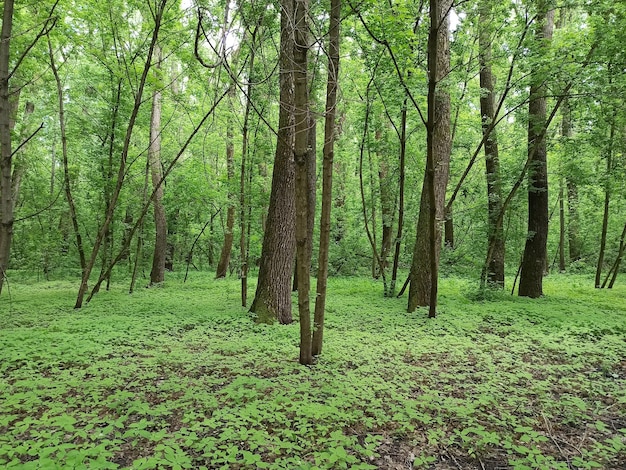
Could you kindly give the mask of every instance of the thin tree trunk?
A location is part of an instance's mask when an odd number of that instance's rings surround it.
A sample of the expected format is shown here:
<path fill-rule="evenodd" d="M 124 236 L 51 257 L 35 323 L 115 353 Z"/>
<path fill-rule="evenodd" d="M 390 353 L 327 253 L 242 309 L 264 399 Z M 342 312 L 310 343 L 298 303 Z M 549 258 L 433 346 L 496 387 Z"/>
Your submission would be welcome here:
<path fill-rule="evenodd" d="M 86 259 L 77 217 L 76 209 L 71 190 L 71 179 L 69 170 L 67 140 L 64 107 L 64 97 L 63 88 L 55 61 L 51 42 L 48 36 L 48 46 L 51 69 L 53 73 L 56 83 L 59 106 L 59 119 L 61 138 L 64 175 L 64 190 L 75 235 L 80 264 L 82 273 L 84 273 L 86 268 Z"/>
<path fill-rule="evenodd" d="M 392 272 L 392 276 L 389 289 L 389 297 L 395 296 L 395 288 L 396 284 L 403 230 L 404 212 L 404 199 L 405 177 L 406 136 L 407 116 L 407 99 L 405 95 L 401 115 L 400 152 L 399 163 L 399 194 L 398 217 L 398 224 L 396 237 L 394 243 L 394 254 Z"/>
<path fill-rule="evenodd" d="M 163 203 L 164 188 L 161 182 L 163 177 L 162 173 L 161 152 L 161 118 L 162 98 L 161 91 L 157 89 L 153 91 L 152 100 L 152 107 L 150 123 L 150 144 L 148 150 L 148 157 L 152 182 L 154 193 L 152 201 L 153 205 L 155 226 L 155 240 L 151 271 L 150 276 L 150 286 L 164 282 L 165 278 L 165 265 L 167 249 L 167 225 L 165 209 Z M 155 66 L 157 74 L 161 69 L 161 50 L 157 47 L 155 50 L 155 55 L 157 59 Z"/>
<path fill-rule="evenodd" d="M 625 224 L 620 238 L 620 242 L 619 246 L 618 255 L 613 266 L 613 271 L 612 276 L 610 282 L 608 286 L 609 289 L 613 288 L 613 286 L 616 280 L 617 276 L 619 272 L 620 265 L 623 258 L 624 251 L 626 247 L 626 224 Z"/>
<path fill-rule="evenodd" d="M 122 150 L 116 184 L 108 210 L 103 223 L 94 241 L 94 246 L 82 278 L 77 297 L 75 308 L 81 308 L 87 290 L 89 277 L 94 266 L 104 237 L 111 223 L 114 211 L 126 174 L 126 163 L 130 146 L 131 139 L 139 109 L 142 103 L 144 90 L 146 81 L 150 68 L 153 52 L 156 45 L 161 24 L 161 20 L 165 6 L 166 0 L 161 0 L 156 10 L 154 19 L 155 24 L 146 60 L 136 93 L 133 109 L 129 120 Z"/>
<path fill-rule="evenodd" d="M 498 145 L 496 131 L 490 127 L 496 117 L 495 104 L 494 83 L 491 66 L 492 56 L 491 35 L 493 19 L 490 5 L 487 0 L 483 0 L 480 7 L 479 28 L 479 46 L 480 80 L 481 93 L 480 100 L 481 116 L 485 155 L 488 205 L 488 246 L 493 246 L 493 252 L 489 262 L 487 278 L 487 283 L 493 287 L 504 288 L 504 262 L 505 254 L 504 237 L 502 226 L 497 224 L 497 218 L 502 208 L 502 196 Z"/>
<path fill-rule="evenodd" d="M 340 23 L 341 0 L 331 0 L 330 14 L 329 43 L 328 47 L 329 55 L 326 101 L 323 156 L 322 203 L 320 222 L 320 233 L 316 295 L 314 315 L 314 324 L 312 342 L 312 356 L 319 356 L 322 351 L 327 284 L 332 198 L 332 189 L 336 111 L 339 62 Z"/>
<path fill-rule="evenodd" d="M 291 278 L 293 271 L 295 248 L 295 203 L 294 199 L 295 171 L 293 150 L 294 134 L 294 120 L 293 116 L 294 100 L 293 61 L 293 0 L 281 0 L 281 39 L 279 64 L 280 70 L 280 100 L 279 125 L 270 199 L 266 222 L 256 293 L 250 311 L 256 314 L 256 321 L 262 323 L 271 323 L 277 320 L 282 324 L 292 323 L 291 300 Z"/>
<path fill-rule="evenodd" d="M 445 193 L 448 181 L 451 144 L 450 137 L 450 95 L 436 85 L 447 76 L 450 69 L 449 32 L 449 23 L 448 14 L 452 0 L 430 0 L 430 26 L 428 42 L 428 106 L 426 127 L 427 131 L 427 164 L 422 192 L 416 239 L 413 256 L 409 294 L 408 311 L 412 312 L 419 306 L 429 305 L 429 317 L 435 317 L 437 300 L 439 256 L 441 247 L 441 224 L 444 214 Z"/>
<path fill-rule="evenodd" d="M 143 218 L 140 218 L 137 229 L 138 231 L 135 254 L 135 259 L 133 265 L 130 285 L 129 290 L 129 295 L 134 292 L 137 276 L 138 268 L 141 263 L 142 257 L 144 237 L 144 227 Z M 148 194 L 147 196 L 150 173 L 150 162 L 148 158 L 146 161 L 144 176 L 144 182 L 142 196 L 142 204 L 144 207 L 147 203 Z M 131 228 L 128 235 L 125 239 L 125 243 L 128 244 L 128 248 L 123 246 L 123 249 L 130 249 L 133 232 Z"/>
<path fill-rule="evenodd" d="M 615 119 L 613 116 L 611 123 L 607 153 L 606 164 L 606 174 L 605 193 L 603 219 L 599 253 L 596 271 L 595 282 L 595 287 L 600 288 L 601 277 L 604 260 L 608 227 L 609 212 L 611 192 L 610 177 L 613 167 L 613 146 L 615 130 Z"/>
<path fill-rule="evenodd" d="M 14 224 L 12 193 L 12 158 L 10 116 L 9 87 L 9 67 L 11 34 L 12 30 L 14 0 L 4 0 L 2 29 L 0 35 L 0 212 L 1 216 L 0 223 L 0 294 L 1 294 L 9 263 L 10 251 Z"/>
<path fill-rule="evenodd" d="M 566 267 L 565 264 L 565 231 L 566 233 L 565 224 L 565 218 L 564 195 L 564 182 L 562 177 L 559 182 L 559 268 L 560 272 L 564 272 Z"/>
<path fill-rule="evenodd" d="M 535 69 L 532 79 L 529 101 L 528 152 L 533 154 L 528 171 L 528 228 L 519 283 L 518 295 L 535 298 L 543 295 L 543 278 L 546 261 L 546 252 L 548 229 L 548 184 L 546 139 L 544 130 L 546 126 L 547 104 L 545 77 Z M 554 10 L 547 10 L 547 5 L 542 2 L 537 18 L 536 43 L 538 48 L 545 47 L 546 42 L 551 41 L 554 23 Z"/>
<path fill-rule="evenodd" d="M 296 172 L 295 177 L 295 196 L 296 212 L 295 229 L 298 275 L 298 306 L 300 326 L 300 364 L 307 365 L 312 363 L 312 339 L 309 296 L 310 284 L 310 264 L 308 232 L 309 206 L 309 170 L 308 133 L 309 129 L 307 63 L 308 41 L 307 17 L 308 5 L 308 0 L 294 0 L 294 35 L 295 39 L 293 53 L 294 61 L 293 65 L 294 71 L 295 134 L 294 147 Z"/>

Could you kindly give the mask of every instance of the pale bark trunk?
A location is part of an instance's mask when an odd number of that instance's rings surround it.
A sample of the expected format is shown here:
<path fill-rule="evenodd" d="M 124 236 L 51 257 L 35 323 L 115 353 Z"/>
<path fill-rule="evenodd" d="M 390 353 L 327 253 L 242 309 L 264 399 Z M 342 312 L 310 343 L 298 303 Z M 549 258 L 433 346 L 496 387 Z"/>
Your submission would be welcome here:
<path fill-rule="evenodd" d="M 449 30 L 448 16 L 451 0 L 430 0 L 430 17 L 431 23 L 428 42 L 428 67 L 429 71 L 428 90 L 427 145 L 427 164 L 421 198 L 416 240 L 414 248 L 410 277 L 411 281 L 409 293 L 408 311 L 412 312 L 419 306 L 429 306 L 429 317 L 435 316 L 437 299 L 439 258 L 441 246 L 441 225 L 444 215 L 445 194 L 448 181 L 451 145 L 450 134 L 450 96 L 446 91 L 438 87 L 439 82 L 446 77 L 450 69 Z"/>
<path fill-rule="evenodd" d="M 165 210 L 162 200 L 164 195 L 163 184 L 161 183 L 162 175 L 161 152 L 161 123 L 162 95 L 160 90 L 154 90 L 152 96 L 152 109 L 150 123 L 150 144 L 148 150 L 148 157 L 154 193 L 153 198 L 153 204 L 155 227 L 155 240 L 151 273 L 150 274 L 150 284 L 153 285 L 164 282 L 165 278 L 165 264 L 167 249 L 167 224 Z M 161 70 L 161 52 L 158 46 L 155 50 L 155 55 L 157 59 L 155 66 L 156 71 Z"/>

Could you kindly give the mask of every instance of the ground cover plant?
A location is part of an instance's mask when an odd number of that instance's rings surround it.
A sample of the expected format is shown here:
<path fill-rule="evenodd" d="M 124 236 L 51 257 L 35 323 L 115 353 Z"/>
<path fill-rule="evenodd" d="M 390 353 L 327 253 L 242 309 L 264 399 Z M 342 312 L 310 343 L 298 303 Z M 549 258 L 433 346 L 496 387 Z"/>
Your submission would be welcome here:
<path fill-rule="evenodd" d="M 546 297 L 533 300 L 496 293 L 494 299 L 476 300 L 469 281 L 457 278 L 443 279 L 438 318 L 428 319 L 423 309 L 408 315 L 404 299 L 382 299 L 378 282 L 360 278 L 330 279 L 325 350 L 314 367 L 298 365 L 298 325 L 256 325 L 238 303 L 238 280 L 213 280 L 210 274 L 195 273 L 186 283 L 172 277 L 161 288 L 141 289 L 129 297 L 123 284 L 113 284 L 111 292 L 100 292 L 85 309 L 72 310 L 76 285 L 65 281 L 11 283 L 11 296 L 0 297 L 0 467 L 30 469 L 105 468 L 310 469 L 314 468 L 555 469 L 623 468 L 626 463 L 626 289 L 593 290 L 587 277 L 553 276 L 546 279 Z"/>

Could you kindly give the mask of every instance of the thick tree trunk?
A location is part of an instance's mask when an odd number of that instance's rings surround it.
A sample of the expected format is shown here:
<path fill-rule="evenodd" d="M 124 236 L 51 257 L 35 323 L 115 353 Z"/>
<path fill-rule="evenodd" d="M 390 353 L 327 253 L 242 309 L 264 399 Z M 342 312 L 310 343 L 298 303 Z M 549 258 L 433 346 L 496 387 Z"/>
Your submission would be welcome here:
<path fill-rule="evenodd" d="M 294 199 L 295 171 L 293 150 L 294 134 L 294 120 L 293 116 L 294 100 L 293 55 L 293 0 L 281 0 L 280 98 L 279 126 L 269 205 L 264 236 L 256 294 L 250 310 L 257 315 L 257 322 L 271 323 L 277 320 L 284 325 L 292 322 L 291 301 L 291 279 L 293 268 L 295 249 L 295 203 Z"/>
<path fill-rule="evenodd" d="M 152 107 L 150 125 L 150 144 L 148 150 L 148 156 L 153 187 L 154 192 L 152 201 L 153 203 L 155 226 L 155 240 L 150 281 L 151 286 L 165 281 L 165 267 L 167 248 L 167 224 L 165 210 L 162 200 L 164 193 L 164 186 L 161 182 L 162 176 L 161 151 L 161 102 L 162 98 L 160 90 L 154 90 L 152 97 Z M 161 51 L 157 47 L 155 54 L 157 58 L 157 62 L 155 66 L 157 73 L 161 68 Z"/>
<path fill-rule="evenodd" d="M 543 278 L 546 261 L 546 252 L 548 229 L 548 184 L 546 140 L 544 130 L 547 124 L 546 109 L 547 100 L 546 95 L 547 89 L 544 76 L 535 70 L 533 74 L 529 100 L 528 151 L 532 156 L 528 172 L 528 231 L 520 274 L 519 295 L 534 298 L 543 296 Z M 542 4 L 536 20 L 538 25 L 536 32 L 537 47 L 545 47 L 544 44 L 552 39 L 554 10 L 547 11 L 547 6 Z"/>
<path fill-rule="evenodd" d="M 480 82 L 481 91 L 480 102 L 483 137 L 488 133 L 484 143 L 486 170 L 488 207 L 488 246 L 493 246 L 487 274 L 487 283 L 493 287 L 504 288 L 504 261 L 505 255 L 504 236 L 502 226 L 496 223 L 502 207 L 502 197 L 498 143 L 495 129 L 490 129 L 492 123 L 495 118 L 495 106 L 494 83 L 491 67 L 491 46 L 492 16 L 489 4 L 486 0 L 481 3 L 479 25 L 480 23 L 479 42 Z"/>
<path fill-rule="evenodd" d="M 339 53 L 341 0 L 331 0 L 328 50 L 329 54 L 327 88 L 326 97 L 323 160 L 322 193 L 322 204 L 320 220 L 320 234 L 316 294 L 312 343 L 312 356 L 321 355 L 323 340 L 325 308 L 327 284 L 332 196 L 332 188 L 335 130 L 335 124 L 339 62 Z"/>
<path fill-rule="evenodd" d="M 9 70 L 10 44 L 13 19 L 14 0 L 4 0 L 2 29 L 0 35 L 0 294 L 1 294 L 9 263 L 10 251 L 14 224 L 12 193 L 12 155 L 10 121 L 9 82 Z"/>
<path fill-rule="evenodd" d="M 216 278 L 224 278 L 227 272 L 230 259 L 234 235 L 235 211 L 235 196 L 232 190 L 233 182 L 235 176 L 234 167 L 233 117 L 230 113 L 227 119 L 226 140 L 226 149 L 228 197 L 227 219 L 224 234 L 224 240 L 216 272 Z M 235 85 L 233 82 L 230 94 L 232 105 L 236 96 L 235 89 Z"/>
<path fill-rule="evenodd" d="M 451 146 L 450 133 L 450 96 L 445 90 L 437 86 L 447 75 L 450 69 L 449 30 L 448 14 L 452 0 L 430 0 L 431 22 L 428 44 L 428 66 L 429 72 L 427 134 L 427 167 L 424 177 L 417 231 L 410 276 L 408 311 L 412 312 L 419 306 L 429 305 L 429 317 L 435 316 L 436 308 L 439 258 L 441 246 L 441 226 L 444 216 L 445 193 L 448 181 Z"/>

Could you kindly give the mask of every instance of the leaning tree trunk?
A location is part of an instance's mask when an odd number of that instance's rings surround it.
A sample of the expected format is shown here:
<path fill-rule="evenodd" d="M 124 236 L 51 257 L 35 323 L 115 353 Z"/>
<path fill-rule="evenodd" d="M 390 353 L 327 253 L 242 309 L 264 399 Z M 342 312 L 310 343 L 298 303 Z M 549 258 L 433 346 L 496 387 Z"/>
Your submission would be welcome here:
<path fill-rule="evenodd" d="M 518 295 L 534 298 L 543 296 L 543 278 L 546 261 L 546 252 L 548 229 L 548 184 L 546 139 L 544 130 L 547 124 L 547 118 L 546 107 L 547 103 L 545 77 L 538 69 L 532 72 L 529 102 L 528 151 L 532 157 L 528 171 L 528 230 L 521 268 Z M 537 48 L 540 48 L 552 39 L 554 10 L 547 10 L 547 6 L 543 2 L 536 19 L 538 26 L 536 33 Z"/>
<path fill-rule="evenodd" d="M 227 272 L 230 259 L 234 235 L 235 211 L 235 197 L 232 188 L 235 175 L 234 170 L 233 117 L 230 112 L 227 118 L 226 133 L 226 150 L 227 172 L 227 182 L 228 188 L 227 193 L 228 203 L 226 225 L 224 233 L 224 241 L 216 271 L 216 278 L 224 278 Z M 236 96 L 235 90 L 236 90 L 234 82 L 229 93 L 231 100 L 231 104 L 234 104 Z"/>
<path fill-rule="evenodd" d="M 75 235 L 81 269 L 84 273 L 86 266 L 86 259 L 77 217 L 76 209 L 71 190 L 71 181 L 69 168 L 67 142 L 64 106 L 64 96 L 63 87 L 55 61 L 51 42 L 48 36 L 48 41 L 50 64 L 55 80 L 59 105 L 59 120 L 61 137 L 62 151 L 62 157 L 64 173 L 64 181 L 63 185 L 66 198 L 68 205 L 70 217 Z"/>
<path fill-rule="evenodd" d="M 439 259 L 441 244 L 441 224 L 444 214 L 445 193 L 448 181 L 451 146 L 450 131 L 450 97 L 448 92 L 436 85 L 447 76 L 450 69 L 449 30 L 448 14 L 452 0 L 430 0 L 431 22 L 428 44 L 428 67 L 429 71 L 428 90 L 427 144 L 427 167 L 424 178 L 413 258 L 410 275 L 408 311 L 412 312 L 419 306 L 429 305 L 429 316 L 434 318 L 436 309 Z"/>
<path fill-rule="evenodd" d="M 405 170 L 406 145 L 407 109 L 407 98 L 405 97 L 401 113 L 400 151 L 399 162 L 399 190 L 398 213 L 398 224 L 396 236 L 394 242 L 394 252 L 392 272 L 392 276 L 388 293 L 389 297 L 395 296 L 395 289 L 399 264 L 400 252 L 402 240 L 404 217 L 404 204 Z"/>
<path fill-rule="evenodd" d="M 496 222 L 502 207 L 502 196 L 498 144 L 495 129 L 491 129 L 491 125 L 495 117 L 495 106 L 494 83 L 491 66 L 492 55 L 491 40 L 491 25 L 493 21 L 488 1 L 484 0 L 481 4 L 479 23 L 480 27 L 479 40 L 480 84 L 481 90 L 480 103 L 483 135 L 487 137 L 484 143 L 486 170 L 488 206 L 488 246 L 493 246 L 487 274 L 487 283 L 493 287 L 504 288 L 504 261 L 505 255 L 504 236 L 502 226 Z"/>
<path fill-rule="evenodd" d="M 167 224 L 165 210 L 162 200 L 164 191 L 162 181 L 161 146 L 161 100 L 162 96 L 160 90 L 154 90 L 152 98 L 152 108 L 150 124 L 150 144 L 148 150 L 148 156 L 152 181 L 154 192 L 152 203 L 153 203 L 155 226 L 155 240 L 151 273 L 150 274 L 150 284 L 153 285 L 164 282 L 165 278 L 165 264 L 167 249 Z M 157 73 L 161 68 L 161 51 L 157 47 L 155 54 L 157 58 L 157 62 L 155 66 Z"/>
<path fill-rule="evenodd" d="M 324 144 L 323 151 L 322 202 L 320 221 L 320 232 L 317 279 L 313 334 L 312 341 L 312 356 L 319 356 L 322 350 L 327 283 L 332 199 L 332 188 L 336 110 L 339 61 L 339 53 L 341 0 L 331 0 L 329 36 L 329 43 L 328 47 L 329 55 L 328 74 L 325 113 Z"/>
<path fill-rule="evenodd" d="M 14 223 L 12 193 L 12 155 L 10 121 L 9 82 L 9 69 L 10 45 L 12 26 L 14 0 L 5 0 L 4 4 L 2 28 L 0 35 L 0 215 L 0 293 L 1 293 L 9 263 L 10 251 Z"/>
<path fill-rule="evenodd" d="M 250 311 L 256 314 L 257 322 L 266 323 L 278 322 L 284 324 L 292 323 L 291 300 L 291 280 L 295 251 L 295 203 L 294 199 L 295 183 L 295 172 L 293 151 L 294 133 L 294 120 L 293 116 L 294 100 L 293 63 L 293 0 L 281 0 L 281 39 L 279 64 L 280 68 L 280 98 L 279 125 L 269 206 L 267 216 L 256 293 Z"/>
<path fill-rule="evenodd" d="M 609 139 L 607 151 L 606 164 L 606 172 L 605 193 L 604 204 L 603 219 L 600 243 L 600 248 L 597 265 L 595 280 L 595 287 L 600 288 L 601 276 L 604 260 L 608 228 L 609 210 L 610 206 L 611 190 L 610 178 L 613 167 L 613 146 L 615 130 L 615 119 L 613 115 L 611 123 Z"/>

